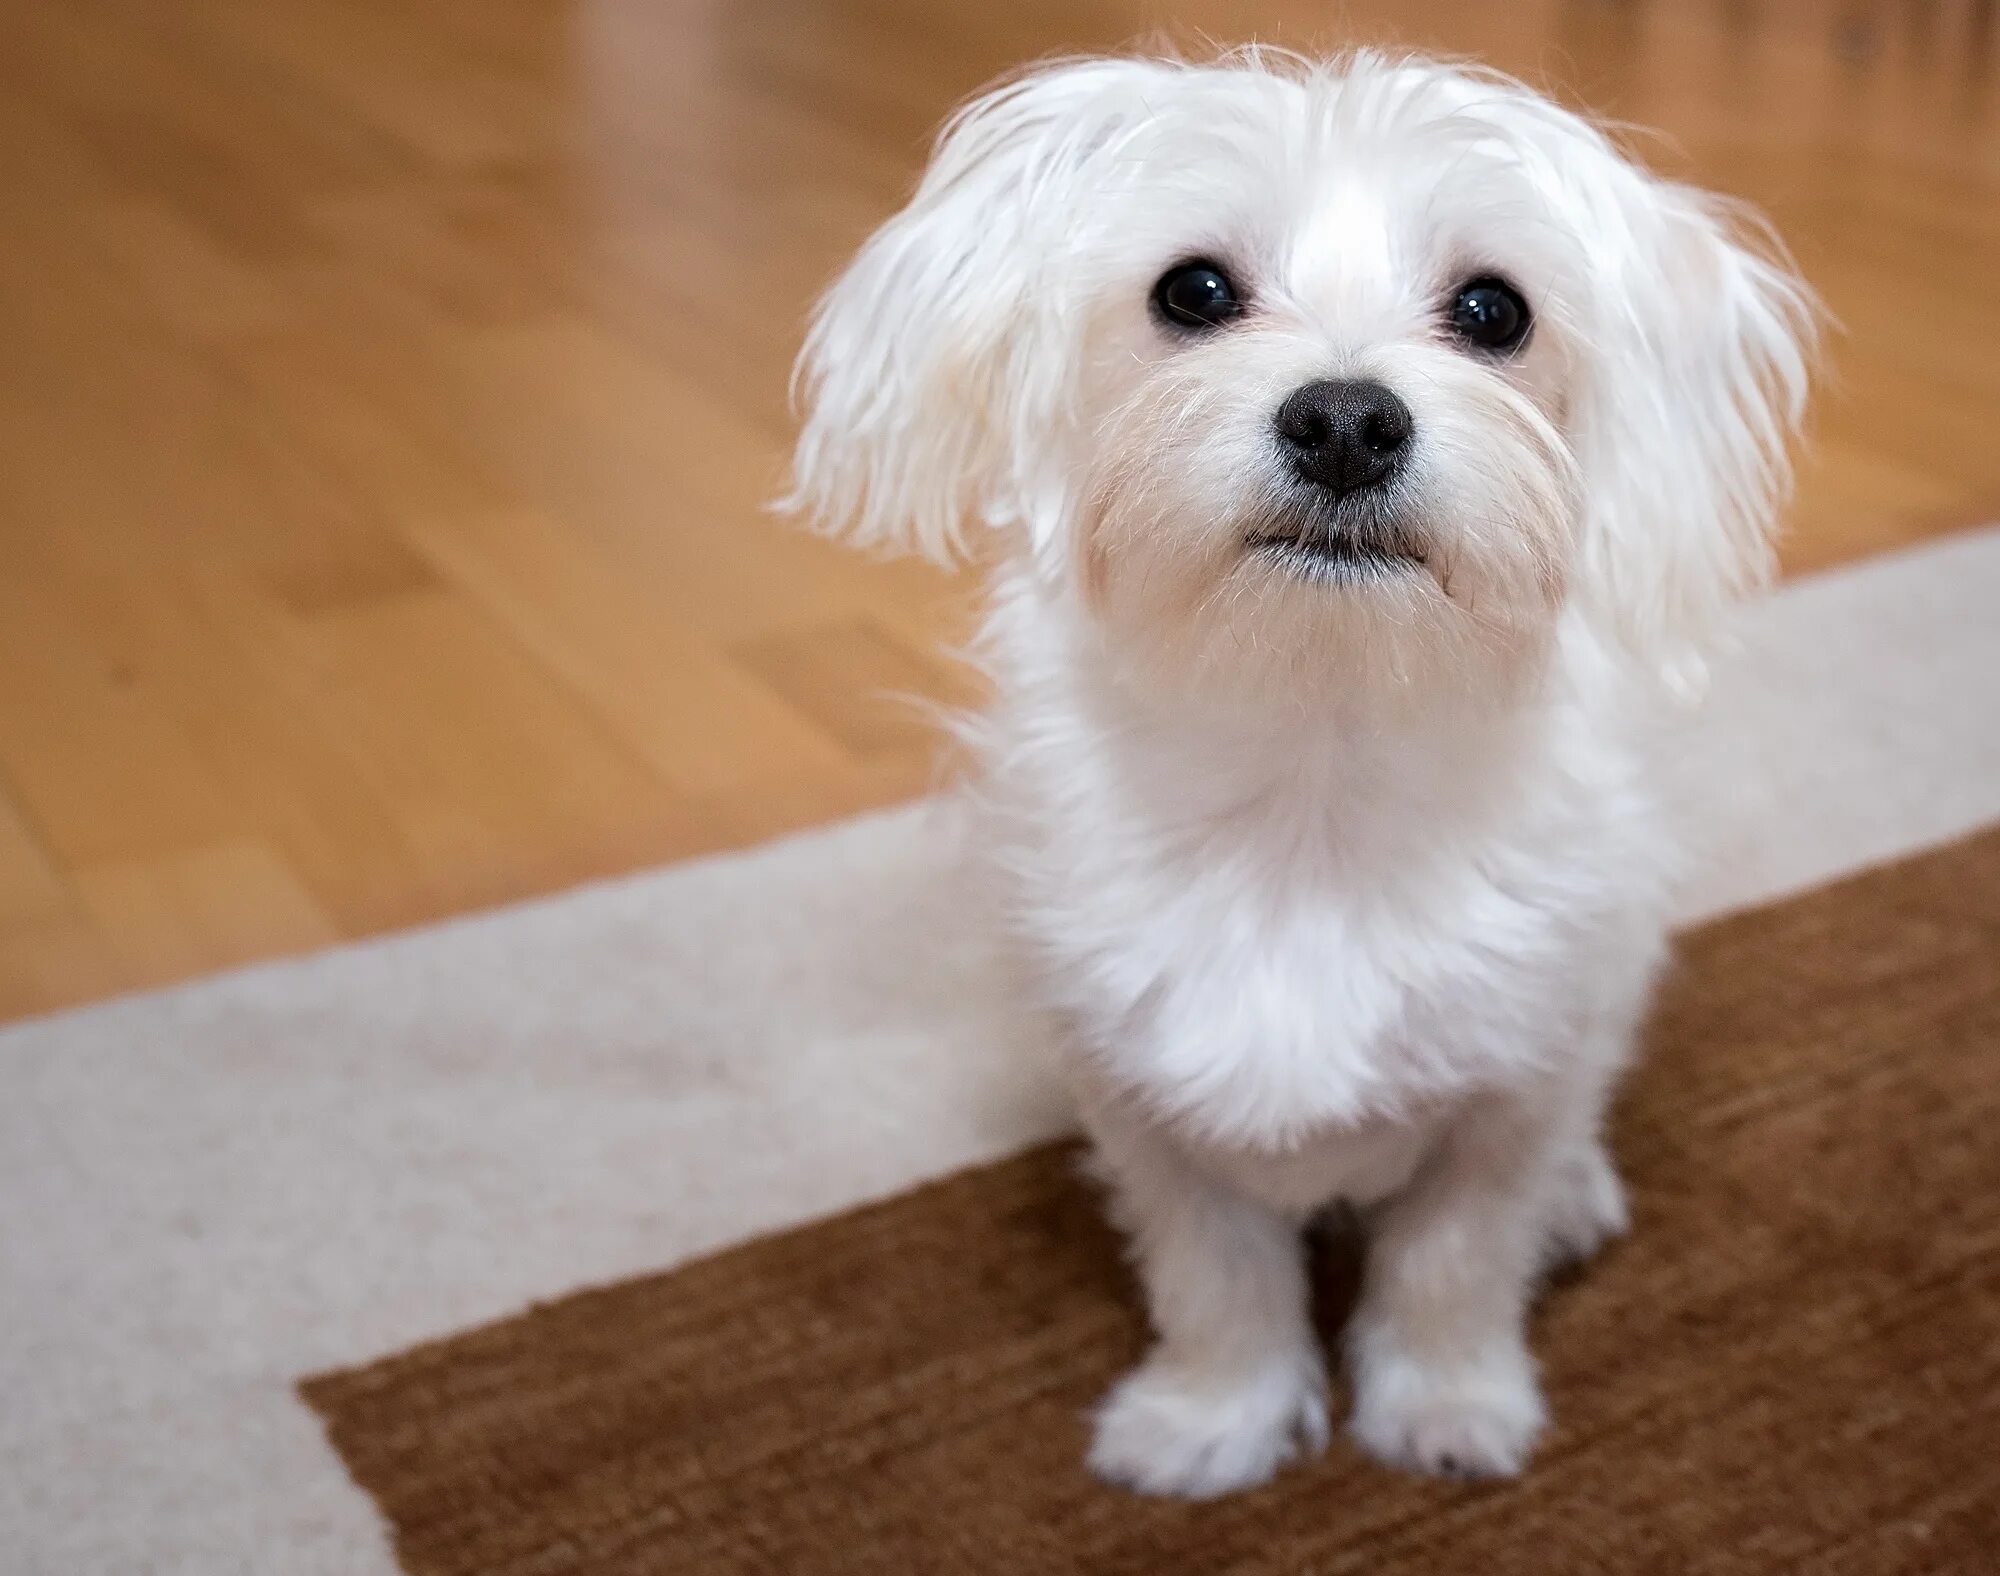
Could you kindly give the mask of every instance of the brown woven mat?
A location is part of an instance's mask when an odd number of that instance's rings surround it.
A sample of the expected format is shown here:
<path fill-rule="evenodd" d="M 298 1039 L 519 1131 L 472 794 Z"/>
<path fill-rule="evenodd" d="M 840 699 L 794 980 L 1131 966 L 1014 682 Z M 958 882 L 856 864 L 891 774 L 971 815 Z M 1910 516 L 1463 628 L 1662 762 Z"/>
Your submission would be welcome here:
<path fill-rule="evenodd" d="M 1536 1331 L 1557 1424 L 1520 1484 L 1463 1487 L 1388 1474 L 1344 1444 L 1257 1493 L 1196 1506 L 1142 1501 L 1095 1485 L 1082 1471 L 1083 1412 L 1142 1345 L 1132 1288 L 1067 1147 L 1049 1147 L 661 1275 L 589 1292 L 304 1387 L 356 1477 L 380 1502 L 410 1572 L 487 1576 L 707 1572 L 1437 1573 L 1972 1572 L 2000 1570 L 2000 831 L 1691 934 L 1656 1018 L 1651 1052 L 1621 1108 L 1615 1145 L 1634 1191 L 1636 1234 L 1544 1301 Z M 1337 1322 L 1347 1260 L 1327 1254 L 1327 1322 Z"/>

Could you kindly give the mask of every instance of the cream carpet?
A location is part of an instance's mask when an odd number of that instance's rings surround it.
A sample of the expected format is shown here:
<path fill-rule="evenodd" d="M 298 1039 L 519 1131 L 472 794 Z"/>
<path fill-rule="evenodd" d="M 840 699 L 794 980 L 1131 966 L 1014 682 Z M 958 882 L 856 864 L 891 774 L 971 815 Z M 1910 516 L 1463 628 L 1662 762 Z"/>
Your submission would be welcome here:
<path fill-rule="evenodd" d="M 392 1573 L 385 1531 L 294 1391 L 301 1376 L 358 1363 L 594 1282 L 621 1279 L 1031 1143 L 1061 1129 L 1061 1111 L 967 900 L 958 822 L 936 803 L 438 928 L 13 1027 L 0 1040 L 0 1569 L 65 1576 L 118 1571 Z M 1708 828 L 1711 854 L 1683 905 L 1689 920 L 1748 905 L 2000 820 L 2000 537 L 1989 530 L 1791 587 L 1762 606 L 1681 755 L 1688 804 Z"/>

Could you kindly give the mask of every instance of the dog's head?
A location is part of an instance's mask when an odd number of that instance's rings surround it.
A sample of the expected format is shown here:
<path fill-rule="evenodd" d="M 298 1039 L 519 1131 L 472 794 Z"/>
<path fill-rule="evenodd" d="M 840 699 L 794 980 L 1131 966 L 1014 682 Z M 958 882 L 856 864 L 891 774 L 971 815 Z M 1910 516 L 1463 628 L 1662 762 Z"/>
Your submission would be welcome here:
<path fill-rule="evenodd" d="M 947 125 L 915 197 L 870 240 L 821 304 L 799 364 L 805 418 L 789 504 L 853 539 L 951 557 L 975 523 L 1013 532 L 1037 570 L 1154 673 L 1394 684 L 1524 671 L 1546 650 L 1566 606 L 1613 648 L 1671 674 L 1691 674 L 1713 613 L 1767 571 L 1769 535 L 1806 386 L 1813 311 L 1805 289 L 1718 201 L 1645 173 L 1585 121 L 1507 80 L 1434 63 L 1364 54 L 1325 64 L 1248 52 L 1208 65 L 1093 59 L 1045 67 L 978 98 Z"/>

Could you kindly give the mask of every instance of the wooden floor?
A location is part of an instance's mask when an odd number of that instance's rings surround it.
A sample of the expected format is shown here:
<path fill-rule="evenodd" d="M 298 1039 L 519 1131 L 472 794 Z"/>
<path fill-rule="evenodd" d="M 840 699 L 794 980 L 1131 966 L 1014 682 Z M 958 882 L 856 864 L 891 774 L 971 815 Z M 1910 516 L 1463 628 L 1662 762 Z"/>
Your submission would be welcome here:
<path fill-rule="evenodd" d="M 963 624 L 966 590 L 909 567 L 866 563 L 789 534 L 762 514 L 787 450 L 784 378 L 809 296 L 913 177 L 929 127 L 961 95 L 1018 60 L 1062 49 L 1115 47 L 1169 23 L 1182 42 L 1259 36 L 1302 46 L 1381 38 L 1480 54 L 1609 114 L 1668 130 L 1659 161 L 1767 206 L 1847 328 L 1788 554 L 1792 568 L 1826 564 L 2000 513 L 2000 147 L 1992 6 L 1441 0 L 1367 3 L 805 0 L 0 0 L 0 1015 L 13 1015 L 493 903 L 803 825 L 923 788 L 933 752 L 922 723 L 878 695 L 961 690 L 932 647 Z"/>

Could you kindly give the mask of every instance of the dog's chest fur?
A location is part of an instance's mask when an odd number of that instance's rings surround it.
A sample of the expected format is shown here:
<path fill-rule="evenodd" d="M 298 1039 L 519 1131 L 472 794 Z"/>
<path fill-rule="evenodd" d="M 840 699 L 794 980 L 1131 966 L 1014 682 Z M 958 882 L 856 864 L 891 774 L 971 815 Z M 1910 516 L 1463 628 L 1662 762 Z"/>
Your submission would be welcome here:
<path fill-rule="evenodd" d="M 1092 1080 L 1136 1098 L 1186 1138 L 1266 1172 L 1259 1194 L 1363 1197 L 1393 1190 L 1415 1162 L 1410 1143 L 1438 1113 L 1476 1089 L 1515 1083 L 1580 1051 L 1601 986 L 1649 965 L 1664 878 L 1662 840 L 1631 760 L 1571 705 L 1476 739 L 1447 726 L 1358 740 L 1294 729 L 1261 761 L 1243 736 L 1203 741 L 1078 718 L 1067 728 L 1047 692 L 1036 698 L 1033 735 L 1006 740 L 994 756 L 997 795 L 1012 831 L 1002 855 L 1017 898 L 1017 917 L 1052 1005 L 1071 1026 Z"/>
<path fill-rule="evenodd" d="M 1083 869 L 1036 916 L 1052 957 L 1051 984 L 1107 1071 L 1187 1129 L 1215 1141 L 1260 1148 L 1289 1146 L 1326 1127 L 1352 1128 L 1381 1117 L 1405 1119 L 1467 1088 L 1516 1078 L 1550 1048 L 1542 1041 L 1563 1008 L 1576 941 L 1566 894 L 1545 883 L 1527 887 L 1473 861 L 1400 892 L 1343 892 L 1334 872 L 1260 872 L 1228 859 L 1201 869 L 1162 857 Z"/>

